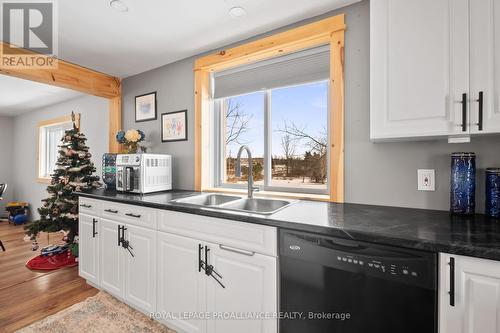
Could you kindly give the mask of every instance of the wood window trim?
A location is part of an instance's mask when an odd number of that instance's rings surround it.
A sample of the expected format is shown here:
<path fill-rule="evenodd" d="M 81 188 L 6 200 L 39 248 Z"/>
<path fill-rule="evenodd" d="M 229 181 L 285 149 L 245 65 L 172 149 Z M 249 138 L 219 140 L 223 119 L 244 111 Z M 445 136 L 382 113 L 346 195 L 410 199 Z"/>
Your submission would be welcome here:
<path fill-rule="evenodd" d="M 44 127 L 53 126 L 65 123 L 72 122 L 72 116 L 62 116 L 57 118 L 41 121 L 37 125 L 37 156 L 36 160 L 37 166 L 37 183 L 50 184 L 52 178 L 48 177 L 42 177 L 40 174 L 40 143 L 41 129 Z M 75 120 L 77 127 L 80 127 L 80 120 L 81 116 L 78 112 L 75 115 Z"/>
<path fill-rule="evenodd" d="M 28 69 L 9 67 L 4 67 L 0 60 L 0 74 L 6 75 L 59 87 L 70 89 L 92 95 L 105 98 L 109 100 L 108 108 L 109 126 L 109 152 L 114 153 L 120 152 L 121 147 L 116 141 L 115 137 L 117 132 L 122 129 L 121 87 L 121 79 L 74 64 L 58 59 L 57 60 L 57 67 L 49 69 L 38 68 Z M 0 55 L 3 54 L 3 48 L 7 46 L 7 43 L 0 41 Z M 37 53 L 24 49 L 18 48 L 20 53 L 24 54 L 28 53 L 33 54 Z"/>
<path fill-rule="evenodd" d="M 203 174 L 207 162 L 206 149 L 203 145 L 207 140 L 208 131 L 203 128 L 203 118 L 210 106 L 210 73 L 216 71 L 271 58 L 326 44 L 330 44 L 330 76 L 329 99 L 329 128 L 330 155 L 329 171 L 330 179 L 329 194 L 317 199 L 313 195 L 307 196 L 312 199 L 325 200 L 336 202 L 344 202 L 344 47 L 345 15 L 341 14 L 251 42 L 228 49 L 197 59 L 194 66 L 195 96 L 195 190 L 200 191 L 215 190 L 206 185 L 206 178 Z"/>

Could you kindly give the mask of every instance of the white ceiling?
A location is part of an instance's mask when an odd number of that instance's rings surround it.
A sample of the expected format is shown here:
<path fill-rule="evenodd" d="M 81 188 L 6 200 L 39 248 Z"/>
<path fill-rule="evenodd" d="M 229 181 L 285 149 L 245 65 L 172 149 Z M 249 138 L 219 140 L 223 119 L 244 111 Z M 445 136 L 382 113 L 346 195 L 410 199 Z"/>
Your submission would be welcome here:
<path fill-rule="evenodd" d="M 44 107 L 74 98 L 82 95 L 81 93 L 66 89 L 21 79 L 4 75 L 0 75 L 0 115 L 10 116 L 14 116 L 40 108 Z"/>
<path fill-rule="evenodd" d="M 244 39 L 308 18 L 309 18 L 361 0 L 129 0 L 122 0 L 129 8 L 128 12 L 122 13 L 111 8 L 108 0 L 65 0 L 59 2 L 59 58 L 106 73 L 123 78 Z M 229 8 L 240 5 L 246 9 L 247 15 L 238 19 L 228 15 Z"/>
<path fill-rule="evenodd" d="M 58 1 L 59 11 L 59 58 L 74 63 L 122 78 L 136 74 L 191 56 L 218 48 L 256 35 L 354 3 L 361 0 L 141 0 L 121 0 L 130 8 L 126 13 L 119 12 L 109 7 L 109 0 L 66 0 Z M 83 94 L 74 91 L 6 76 L 0 74 L 0 115 L 13 116 L 74 98 Z M 248 14 L 241 18 L 234 18 L 228 14 L 230 7 L 243 6 Z"/>

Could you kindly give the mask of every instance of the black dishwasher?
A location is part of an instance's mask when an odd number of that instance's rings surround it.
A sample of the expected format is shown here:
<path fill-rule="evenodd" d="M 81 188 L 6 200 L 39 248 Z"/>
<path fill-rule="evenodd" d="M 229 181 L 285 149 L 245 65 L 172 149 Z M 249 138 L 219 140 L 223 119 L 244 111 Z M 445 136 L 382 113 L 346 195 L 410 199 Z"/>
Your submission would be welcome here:
<path fill-rule="evenodd" d="M 437 254 L 429 252 L 392 247 L 363 242 L 292 231 L 280 230 L 280 333 L 437 333 Z"/>

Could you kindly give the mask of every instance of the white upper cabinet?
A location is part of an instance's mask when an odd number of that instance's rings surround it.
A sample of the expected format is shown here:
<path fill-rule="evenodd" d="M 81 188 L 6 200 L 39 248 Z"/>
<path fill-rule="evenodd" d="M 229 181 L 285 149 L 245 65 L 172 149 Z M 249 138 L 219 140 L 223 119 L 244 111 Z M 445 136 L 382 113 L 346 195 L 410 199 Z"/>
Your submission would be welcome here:
<path fill-rule="evenodd" d="M 470 50 L 471 68 L 470 72 L 471 116 L 471 133 L 496 133 L 500 132 L 500 1 L 496 0 L 470 0 Z M 481 98 L 482 100 L 482 111 L 481 108 Z"/>
<path fill-rule="evenodd" d="M 462 132 L 462 94 L 467 93 L 468 39 L 467 19 L 468 15 L 467 0 L 378 0 L 371 3 L 371 138 L 375 140 L 406 137 L 435 136 L 454 134 Z"/>
<path fill-rule="evenodd" d="M 496 0 L 371 0 L 371 65 L 371 140 L 386 140 L 402 138 L 429 138 L 456 135 L 500 132 L 499 83 L 500 41 L 500 3 Z M 482 128 L 479 132 L 479 94 L 483 92 L 483 108 Z"/>

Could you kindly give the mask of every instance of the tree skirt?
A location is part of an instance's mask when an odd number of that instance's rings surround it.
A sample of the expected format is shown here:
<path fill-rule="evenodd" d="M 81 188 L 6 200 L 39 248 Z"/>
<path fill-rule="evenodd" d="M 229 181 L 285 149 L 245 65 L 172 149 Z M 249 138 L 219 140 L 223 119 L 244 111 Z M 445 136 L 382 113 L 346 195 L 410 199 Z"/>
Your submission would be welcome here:
<path fill-rule="evenodd" d="M 40 255 L 29 260 L 26 264 L 27 267 L 32 270 L 54 270 L 65 267 L 72 267 L 78 265 L 78 262 L 76 261 L 74 256 L 66 251 L 52 256 L 42 256 Z"/>

